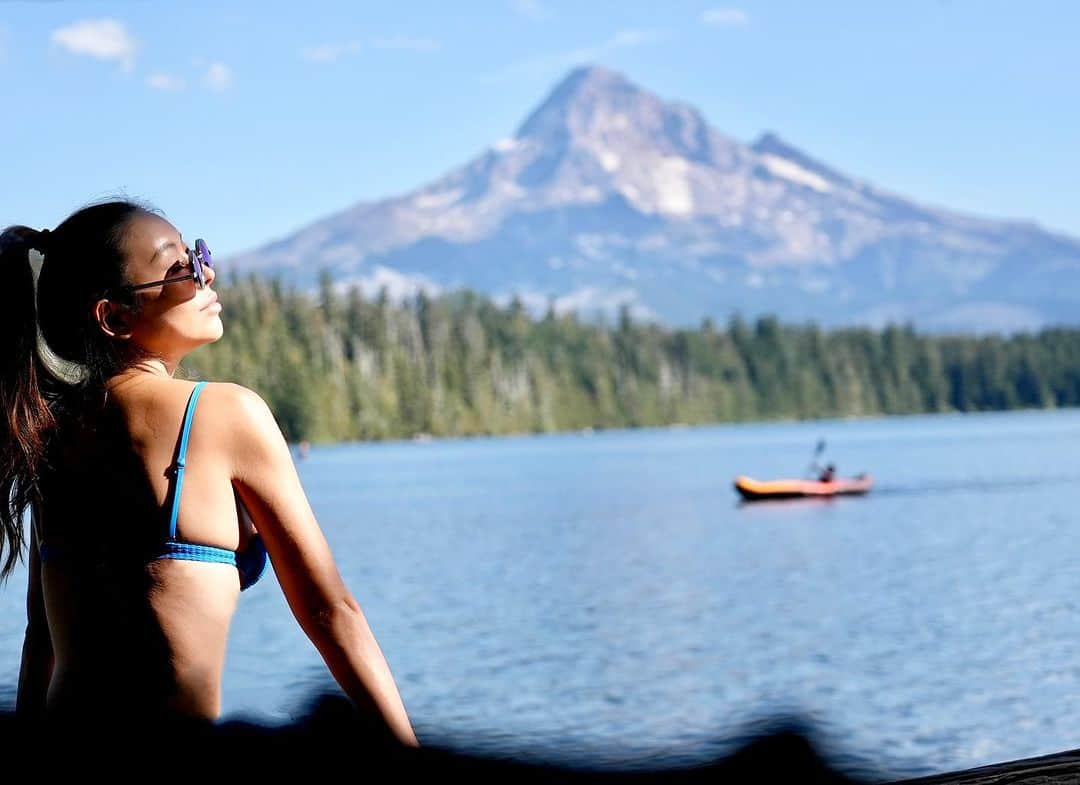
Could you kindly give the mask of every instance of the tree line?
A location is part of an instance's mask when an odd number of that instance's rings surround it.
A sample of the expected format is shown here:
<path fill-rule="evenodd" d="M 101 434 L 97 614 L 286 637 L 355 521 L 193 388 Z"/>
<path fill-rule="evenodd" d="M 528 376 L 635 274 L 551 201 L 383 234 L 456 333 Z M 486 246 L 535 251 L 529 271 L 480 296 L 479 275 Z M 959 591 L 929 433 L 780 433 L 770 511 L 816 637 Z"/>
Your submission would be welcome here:
<path fill-rule="evenodd" d="M 316 296 L 253 275 L 218 285 L 227 333 L 220 341 L 197 350 L 184 363 L 190 376 L 241 383 L 264 395 L 289 440 L 334 441 L 399 438 L 420 434 L 451 436 L 757 420 L 1074 406 L 1080 403 L 1080 330 L 1060 328 L 1008 337 L 920 335 L 911 327 L 821 329 L 814 325 L 786 325 L 770 315 L 749 321 L 735 315 L 722 327 L 706 319 L 696 329 L 678 329 L 636 320 L 625 307 L 611 322 L 587 320 L 549 308 L 543 317 L 533 317 L 518 300 L 502 306 L 476 293 L 461 291 L 434 298 L 422 293 L 396 304 L 384 290 L 369 299 L 357 288 L 341 290 L 324 271 Z"/>

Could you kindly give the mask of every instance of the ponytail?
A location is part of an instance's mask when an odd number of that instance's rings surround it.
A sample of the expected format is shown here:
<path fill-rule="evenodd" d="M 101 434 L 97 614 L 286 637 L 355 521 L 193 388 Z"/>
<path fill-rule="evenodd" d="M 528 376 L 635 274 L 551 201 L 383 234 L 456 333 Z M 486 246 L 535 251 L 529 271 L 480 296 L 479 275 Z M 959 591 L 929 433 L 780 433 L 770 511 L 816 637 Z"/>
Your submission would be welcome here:
<path fill-rule="evenodd" d="M 4 415 L 0 419 L 0 583 L 6 581 L 21 556 L 25 542 L 22 521 L 26 508 L 37 501 L 36 475 L 45 451 L 49 433 L 55 425 L 55 419 L 41 385 L 42 366 L 36 356 L 37 322 L 34 281 L 29 259 L 31 250 L 40 251 L 45 244 L 42 234 L 26 227 L 16 225 L 0 233 L 0 275 L 7 281 L 5 302 L 0 310 L 0 411 Z"/>
<path fill-rule="evenodd" d="M 12 226 L 0 233 L 0 275 L 4 281 L 5 300 L 0 306 L 0 586 L 10 576 L 26 545 L 22 521 L 28 507 L 40 513 L 39 473 L 46 464 L 52 438 L 70 419 L 82 415 L 89 401 L 99 400 L 106 381 L 139 355 L 128 352 L 98 329 L 91 305 L 105 292 L 126 283 L 123 243 L 129 222 L 138 214 L 155 212 L 149 207 L 124 200 L 97 203 L 77 211 L 53 230 L 36 231 L 23 226 Z"/>

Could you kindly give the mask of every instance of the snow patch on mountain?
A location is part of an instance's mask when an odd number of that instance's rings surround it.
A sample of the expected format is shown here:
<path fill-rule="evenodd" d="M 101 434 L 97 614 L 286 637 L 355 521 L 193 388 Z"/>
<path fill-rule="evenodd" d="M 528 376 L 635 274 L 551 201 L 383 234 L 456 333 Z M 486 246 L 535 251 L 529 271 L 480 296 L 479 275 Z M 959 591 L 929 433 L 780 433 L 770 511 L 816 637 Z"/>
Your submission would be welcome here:
<path fill-rule="evenodd" d="M 827 193 L 832 190 L 830 183 L 824 178 L 800 166 L 792 161 L 769 154 L 762 154 L 761 160 L 766 169 L 775 175 L 797 184 L 806 186 L 821 193 Z"/>
<path fill-rule="evenodd" d="M 400 303 L 416 297 L 421 291 L 432 296 L 437 296 L 443 291 L 443 287 L 425 276 L 403 274 L 393 269 L 378 265 L 370 274 L 347 279 L 334 283 L 335 290 L 343 294 L 353 287 L 358 287 L 366 298 L 374 299 L 385 289 L 389 302 Z"/>
<path fill-rule="evenodd" d="M 601 165 L 607 172 L 614 172 L 619 168 L 621 161 L 620 156 L 609 150 L 600 150 L 598 155 Z"/>
<path fill-rule="evenodd" d="M 412 204 L 417 208 L 423 210 L 432 210 L 449 207 L 459 201 L 464 194 L 464 189 L 460 188 L 431 192 L 423 192 L 415 196 L 412 200 Z"/>
<path fill-rule="evenodd" d="M 691 214 L 694 209 L 694 201 L 688 174 L 690 166 L 685 159 L 678 157 L 666 157 L 661 160 L 655 170 L 655 185 L 657 193 L 657 206 L 660 211 L 671 215 L 682 216 Z"/>

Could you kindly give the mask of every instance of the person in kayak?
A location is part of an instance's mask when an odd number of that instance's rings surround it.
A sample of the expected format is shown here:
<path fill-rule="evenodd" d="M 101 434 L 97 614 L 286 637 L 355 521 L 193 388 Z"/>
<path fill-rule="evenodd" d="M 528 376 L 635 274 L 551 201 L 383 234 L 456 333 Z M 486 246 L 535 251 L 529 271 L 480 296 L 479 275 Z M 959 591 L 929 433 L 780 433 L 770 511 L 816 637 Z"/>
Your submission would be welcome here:
<path fill-rule="evenodd" d="M 835 481 L 835 468 L 834 464 L 830 463 L 819 473 L 818 481 L 824 483 L 829 483 Z"/>
<path fill-rule="evenodd" d="M 150 208 L 127 201 L 111 201 L 80 209 L 51 231 L 14 226 L 0 234 L 0 266 L 7 281 L 0 323 L 5 348 L 0 353 L 0 480 L 0 583 L 8 578 L 28 545 L 27 623 L 19 675 L 15 714 L 29 721 L 57 721 L 64 728 L 107 715 L 125 723 L 181 720 L 216 721 L 220 714 L 227 636 L 240 593 L 260 578 L 268 556 L 291 611 L 339 685 L 379 735 L 413 747 L 418 743 L 390 670 L 359 605 L 345 584 L 301 485 L 288 446 L 266 402 L 256 393 L 238 384 L 188 381 L 175 373 L 187 354 L 223 336 L 211 251 L 201 239 L 187 243 L 174 226 Z M 30 510 L 29 534 L 24 536 L 23 515 Z"/>

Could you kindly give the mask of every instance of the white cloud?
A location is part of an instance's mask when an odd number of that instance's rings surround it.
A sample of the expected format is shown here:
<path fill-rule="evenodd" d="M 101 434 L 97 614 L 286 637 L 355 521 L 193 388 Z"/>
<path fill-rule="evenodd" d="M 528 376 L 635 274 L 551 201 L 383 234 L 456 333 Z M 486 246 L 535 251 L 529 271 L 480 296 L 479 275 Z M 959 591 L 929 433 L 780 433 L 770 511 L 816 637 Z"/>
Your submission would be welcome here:
<path fill-rule="evenodd" d="M 305 48 L 300 51 L 300 56 L 304 59 L 312 62 L 327 63 L 336 61 L 360 51 L 361 45 L 357 42 L 351 42 L 340 44 L 326 44 Z"/>
<path fill-rule="evenodd" d="M 666 33 L 658 30 L 643 30 L 627 29 L 618 31 L 608 39 L 596 45 L 530 58 L 510 64 L 498 72 L 489 75 L 488 80 L 493 81 L 530 74 L 539 74 L 579 66 L 583 63 L 597 62 L 613 52 L 632 48 L 662 40 L 666 37 Z"/>
<path fill-rule="evenodd" d="M 233 75 L 231 69 L 224 64 L 219 62 L 209 64 L 203 78 L 203 85 L 212 90 L 219 91 L 224 91 L 233 85 Z"/>
<path fill-rule="evenodd" d="M 439 42 L 431 39 L 403 37 L 399 37 L 383 38 L 375 40 L 373 45 L 377 48 L 381 49 L 415 51 L 416 52 L 428 52 L 438 50 L 441 46 Z"/>
<path fill-rule="evenodd" d="M 730 7 L 719 7 L 706 10 L 702 15 L 701 19 L 705 24 L 715 26 L 741 26 L 747 24 L 749 20 L 747 13 L 741 9 Z"/>
<path fill-rule="evenodd" d="M 158 90 L 175 91 L 184 89 L 185 85 L 185 81 L 181 78 L 163 73 L 158 72 L 148 75 L 145 81 L 147 85 Z"/>
<path fill-rule="evenodd" d="M 80 20 L 66 27 L 55 30 L 51 36 L 51 42 L 73 54 L 90 56 L 100 60 L 118 62 L 124 70 L 129 71 L 134 67 L 135 57 L 138 46 L 137 42 L 122 23 L 114 19 Z"/>
<path fill-rule="evenodd" d="M 512 0 L 511 4 L 514 10 L 521 15 L 533 19 L 540 19 L 547 16 L 548 12 L 544 5 L 538 0 Z"/>

